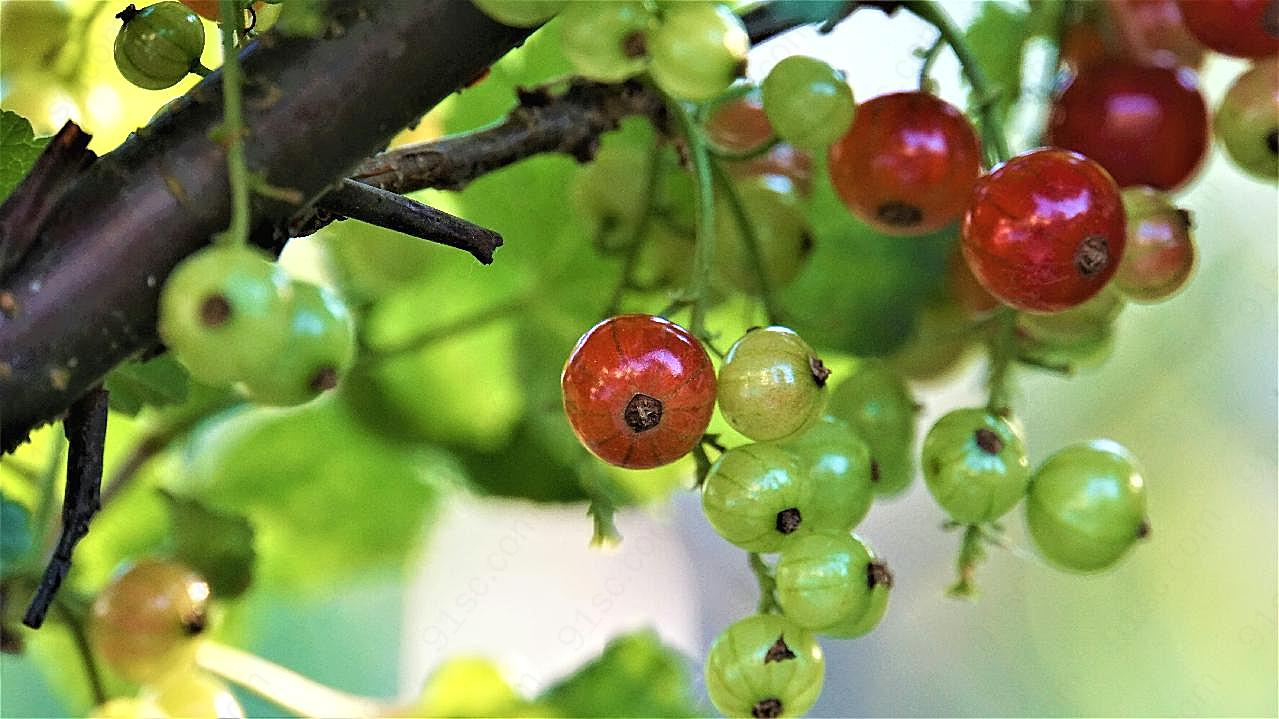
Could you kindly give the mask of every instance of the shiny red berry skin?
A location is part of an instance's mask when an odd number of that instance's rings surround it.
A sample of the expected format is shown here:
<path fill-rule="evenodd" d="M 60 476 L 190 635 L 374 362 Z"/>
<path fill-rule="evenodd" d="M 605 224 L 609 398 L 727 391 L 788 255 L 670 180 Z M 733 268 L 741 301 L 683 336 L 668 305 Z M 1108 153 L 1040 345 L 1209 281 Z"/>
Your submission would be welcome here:
<path fill-rule="evenodd" d="M 765 114 L 760 94 L 756 92 L 718 105 L 711 110 L 705 124 L 707 136 L 715 146 L 730 152 L 743 153 L 759 148 L 772 139 L 774 135 L 774 131 Z"/>
<path fill-rule="evenodd" d="M 885 233 L 900 236 L 925 234 L 943 227 L 961 216 L 980 171 L 981 151 L 973 127 L 960 110 L 927 92 L 905 92 L 878 96 L 860 105 L 848 132 L 830 148 L 829 165 L 831 180 L 843 202 L 855 216 Z"/>
<path fill-rule="evenodd" d="M 978 181 L 961 229 L 963 256 L 979 281 L 991 294 L 1010 306 L 1027 312 L 1052 313 L 1080 304 L 1100 291 L 1117 269 L 1125 244 L 1125 212 L 1117 185 L 1097 163 L 1074 153 L 1054 148 L 1033 150 L 1009 160 Z"/>
<path fill-rule="evenodd" d="M 1167 191 L 1186 183 L 1200 166 L 1208 146 L 1209 132 L 1208 109 L 1193 72 L 1183 68 L 1169 68 L 1122 62 L 1100 64 L 1076 75 L 1055 100 L 1049 120 L 1047 143 L 1083 154 L 1102 165 L 1121 187 L 1144 185 Z"/>
<path fill-rule="evenodd" d="M 1118 43 L 1125 56 L 1143 63 L 1165 66 L 1178 66 L 1197 68 L 1201 65 L 1205 51 L 1201 43 L 1186 29 L 1176 0 L 1108 0 L 1107 5 Z"/>
<path fill-rule="evenodd" d="M 700 342 L 682 327 L 657 316 L 636 314 L 616 316 L 598 323 L 579 339 L 562 372 L 562 387 L 565 411 L 576 435 L 588 450 L 608 463 L 631 469 L 649 468 L 671 463 L 694 449 L 709 424 L 718 392 L 714 368 Z"/>
<path fill-rule="evenodd" d="M 1237 57 L 1260 58 L 1279 52 L 1279 0 L 1178 0 L 1185 27 L 1201 42 L 1212 50 Z"/>

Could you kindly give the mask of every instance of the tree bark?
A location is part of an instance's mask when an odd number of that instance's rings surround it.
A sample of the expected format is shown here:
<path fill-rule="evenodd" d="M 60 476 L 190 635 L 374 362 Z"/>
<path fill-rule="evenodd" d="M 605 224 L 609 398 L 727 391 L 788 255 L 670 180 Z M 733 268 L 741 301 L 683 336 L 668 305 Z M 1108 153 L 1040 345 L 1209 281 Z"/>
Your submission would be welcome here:
<path fill-rule="evenodd" d="M 222 116 L 221 79 L 215 72 L 195 87 L 169 111 L 94 164 L 62 198 L 21 263 L 0 280 L 0 292 L 10 299 L 0 317 L 0 453 L 12 451 L 34 428 L 57 417 L 120 362 L 154 346 L 158 294 L 171 268 L 228 226 L 230 210 L 225 148 L 214 139 Z M 245 74 L 245 148 L 249 166 L 273 185 L 295 190 L 305 201 L 300 206 L 277 198 L 253 197 L 254 226 L 278 225 L 353 171 L 361 161 L 384 147 L 391 137 L 525 39 L 531 31 L 498 25 L 463 0 L 344 3 L 326 39 L 290 39 L 269 33 L 240 52 Z"/>

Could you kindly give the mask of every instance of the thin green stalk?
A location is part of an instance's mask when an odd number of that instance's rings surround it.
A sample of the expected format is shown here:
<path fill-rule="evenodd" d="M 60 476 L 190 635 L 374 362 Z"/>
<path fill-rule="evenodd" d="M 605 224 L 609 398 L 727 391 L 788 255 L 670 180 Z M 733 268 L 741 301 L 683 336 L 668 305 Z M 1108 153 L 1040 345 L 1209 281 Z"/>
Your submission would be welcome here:
<path fill-rule="evenodd" d="M 979 62 L 968 45 L 960 29 L 938 3 L 931 0 L 906 0 L 902 6 L 937 29 L 958 60 L 971 88 L 978 99 L 977 109 L 980 117 L 984 144 L 996 164 L 1007 160 L 1010 156 L 1005 133 L 996 102 L 996 96 Z"/>
<path fill-rule="evenodd" d="M 973 524 L 965 527 L 957 562 L 958 581 L 948 590 L 949 596 L 963 598 L 971 598 L 975 596 L 977 591 L 973 578 L 977 565 L 985 559 L 986 552 L 983 544 L 984 538 L 981 526 Z"/>
<path fill-rule="evenodd" d="M 776 613 L 782 613 L 776 598 L 776 582 L 772 570 L 758 553 L 750 552 L 748 558 L 750 567 L 756 578 L 760 591 L 760 596 L 756 611 L 761 614 Z"/>
<path fill-rule="evenodd" d="M 46 464 L 37 480 L 40 493 L 32 526 L 39 533 L 26 560 L 34 567 L 39 565 L 44 561 L 45 549 L 45 536 L 49 533 L 56 533 L 52 526 L 54 515 L 58 473 L 63 465 L 63 458 L 67 442 L 63 433 L 57 433 L 52 440 Z"/>
<path fill-rule="evenodd" d="M 704 340 L 708 338 L 704 322 L 710 293 L 710 279 L 714 264 L 715 240 L 715 216 L 713 179 L 707 142 L 691 110 L 682 103 L 673 103 L 675 114 L 686 137 L 695 179 L 697 210 L 696 244 L 691 292 L 692 310 L 690 329 L 695 336 Z"/>
<path fill-rule="evenodd" d="M 224 111 L 222 128 L 227 146 L 227 163 L 231 197 L 231 223 L 223 240 L 232 244 L 247 244 L 249 235 L 249 204 L 250 178 L 244 153 L 244 132 L 242 109 L 242 73 L 237 54 L 237 35 L 243 15 L 236 0 L 220 0 L 219 7 L 222 41 L 223 61 L 222 72 Z"/>
<path fill-rule="evenodd" d="M 94 653 L 89 644 L 82 613 L 77 612 L 67 605 L 64 599 L 55 599 L 54 604 L 62 614 L 84 668 L 95 705 L 100 705 L 108 699 Z"/>
<path fill-rule="evenodd" d="M 921 91 L 928 92 L 932 91 L 933 82 L 930 76 L 933 67 L 939 55 L 942 48 L 947 46 L 943 35 L 939 34 L 936 40 L 922 54 L 922 62 L 918 77 L 918 85 Z"/>
<path fill-rule="evenodd" d="M 768 324 L 774 324 L 779 316 L 777 305 L 767 273 L 757 232 L 729 178 L 721 166 L 714 164 L 715 178 L 726 202 L 742 235 L 744 244 L 758 282 Z"/>
<path fill-rule="evenodd" d="M 620 278 L 612 294 L 605 316 L 616 315 L 627 289 L 633 287 L 632 276 L 651 222 L 663 173 L 662 156 L 663 146 L 659 139 L 654 145 L 650 153 L 647 178 L 644 193 L 644 204 L 625 249 Z"/>
<path fill-rule="evenodd" d="M 1011 366 L 1016 354 L 1016 312 L 1010 308 L 1002 307 L 997 310 L 996 320 L 988 340 L 988 347 L 990 367 L 987 383 L 989 391 L 987 409 L 993 413 L 1002 413 L 1007 410 L 1009 403 L 1009 394 L 1008 383 Z"/>
<path fill-rule="evenodd" d="M 417 335 L 387 347 L 378 348 L 366 347 L 361 357 L 361 362 L 376 365 L 387 360 L 422 349 L 440 341 L 475 330 L 523 310 L 527 311 L 531 303 L 535 301 L 541 288 L 517 294 L 509 299 L 481 309 L 440 326 L 425 331 Z"/>

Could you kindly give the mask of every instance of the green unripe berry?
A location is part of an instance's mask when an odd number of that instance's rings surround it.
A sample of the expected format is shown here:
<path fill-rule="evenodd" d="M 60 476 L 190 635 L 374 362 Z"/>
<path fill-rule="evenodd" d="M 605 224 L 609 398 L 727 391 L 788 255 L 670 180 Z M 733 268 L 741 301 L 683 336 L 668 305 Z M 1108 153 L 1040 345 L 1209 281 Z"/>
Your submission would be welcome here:
<path fill-rule="evenodd" d="M 782 445 L 798 458 L 802 471 L 806 472 L 814 494 L 822 500 L 809 512 L 810 527 L 846 533 L 861 522 L 869 511 L 873 497 L 869 447 L 854 434 L 850 426 L 842 420 L 827 416 L 818 421 L 813 427 Z"/>
<path fill-rule="evenodd" d="M 761 267 L 757 268 L 736 215 L 725 199 L 716 203 L 716 259 L 714 273 L 715 284 L 752 294 L 762 293 L 759 276 L 762 271 L 770 289 L 780 289 L 797 277 L 812 251 L 813 242 L 807 221 L 798 203 L 794 185 L 786 179 L 775 176 L 749 178 L 735 182 L 735 188 L 747 219 L 753 229 L 759 250 Z"/>
<path fill-rule="evenodd" d="M 1111 285 L 1107 285 L 1098 294 L 1081 304 L 1058 313 L 1043 315 L 1020 313 L 1017 318 L 1020 358 L 1047 366 L 1068 368 L 1073 370 L 1097 366 L 1106 360 L 1113 349 L 1115 320 L 1126 305 L 1122 295 Z"/>
<path fill-rule="evenodd" d="M 691 101 L 706 101 L 722 93 L 738 78 L 744 75 L 750 40 L 741 20 L 728 9 L 716 3 L 696 2 L 667 5 L 660 25 L 650 33 L 648 47 L 651 62 L 650 73 L 659 88 L 674 98 Z"/>
<path fill-rule="evenodd" d="M 166 1 L 153 4 L 138 10 L 131 4 L 118 15 L 123 24 L 116 37 L 114 45 L 114 58 L 118 69 L 127 80 L 141 88 L 158 90 L 170 87 L 183 79 L 198 60 L 204 48 L 205 38 L 204 28 L 196 14 L 180 2 Z"/>
<path fill-rule="evenodd" d="M 1227 92 L 1215 116 L 1214 130 L 1229 156 L 1239 167 L 1255 177 L 1273 182 L 1279 180 L 1279 60 L 1272 57 L 1259 60 L 1237 78 Z"/>
<path fill-rule="evenodd" d="M 704 482 L 702 496 L 703 509 L 712 527 L 729 542 L 751 552 L 775 552 L 797 533 L 809 530 L 807 516 L 821 499 L 817 497 L 797 458 L 778 445 L 758 443 L 728 449 L 711 467 Z"/>
<path fill-rule="evenodd" d="M 846 380 L 833 389 L 828 407 L 829 413 L 848 422 L 855 432 L 870 447 L 875 491 L 878 495 L 894 495 L 905 489 L 914 477 L 914 444 L 916 418 L 919 408 L 899 374 L 879 360 L 867 360 Z"/>
<path fill-rule="evenodd" d="M 568 0 L 471 0 L 475 7 L 492 19 L 500 23 L 514 27 L 530 28 L 543 24 L 565 8 Z"/>
<path fill-rule="evenodd" d="M 871 609 L 872 590 L 882 584 L 892 584 L 885 565 L 876 561 L 872 553 L 857 537 L 844 533 L 809 533 L 798 538 L 783 549 L 776 568 L 777 596 L 779 604 L 787 617 L 804 628 L 820 633 L 831 627 L 846 630 L 856 627 Z"/>
<path fill-rule="evenodd" d="M 570 197 L 576 210 L 590 225 L 590 230 L 605 247 L 619 247 L 629 240 L 644 211 L 647 179 L 650 168 L 650 162 L 645 151 L 633 146 L 614 142 L 604 144 L 591 162 L 578 170 L 570 185 Z"/>
<path fill-rule="evenodd" d="M 921 462 L 927 487 L 937 503 L 954 521 L 966 524 L 976 524 L 994 521 L 1011 509 L 1025 493 L 1030 473 L 1024 441 L 1014 426 L 1006 420 L 983 409 L 969 408 L 953 411 L 943 416 L 930 430 L 923 443 Z"/>
<path fill-rule="evenodd" d="M 1026 515 L 1031 537 L 1041 554 L 1059 567 L 1080 572 L 1094 572 L 1110 567 L 1137 541 L 1149 533 L 1143 477 L 1137 460 L 1124 447 L 1110 440 L 1094 440 L 1061 449 L 1046 460 L 1032 476 L 1026 503 Z"/>
<path fill-rule="evenodd" d="M 257 250 L 238 246 L 213 246 L 195 253 L 179 264 L 166 280 L 159 299 L 158 333 L 164 342 L 195 379 L 210 385 L 225 385 L 246 377 L 262 362 L 275 362 L 282 352 L 288 331 L 286 300 L 289 291 L 287 276 L 264 254 Z"/>
<path fill-rule="evenodd" d="M 824 679 L 824 658 L 820 647 L 810 634 L 780 615 L 760 614 L 737 621 L 720 634 L 711 645 L 706 662 L 705 677 L 708 693 L 716 708 L 727 717 L 766 717 L 801 716 L 814 704 L 821 691 Z"/>
<path fill-rule="evenodd" d="M 770 123 L 780 138 L 798 147 L 813 150 L 826 149 L 845 134 L 852 122 L 855 106 L 853 94 L 842 73 L 821 60 L 797 55 L 785 58 L 774 67 L 762 84 L 763 107 Z"/>
<path fill-rule="evenodd" d="M 561 17 L 563 52 L 583 77 L 604 82 L 619 82 L 642 72 L 647 64 L 646 34 L 653 22 L 653 16 L 641 2 L 603 2 L 587 0 L 571 3 Z"/>
<path fill-rule="evenodd" d="M 892 578 L 884 564 L 878 564 L 873 561 L 869 573 L 868 582 L 874 581 L 874 585 L 870 592 L 870 597 L 866 611 L 860 617 L 847 619 L 822 628 L 819 633 L 826 636 L 848 639 L 864 636 L 876 628 L 882 620 L 887 610 L 889 595 L 892 585 Z"/>
<path fill-rule="evenodd" d="M 777 440 L 793 436 L 811 426 L 820 418 L 826 402 L 825 386 L 829 372 L 808 344 L 793 331 L 784 327 L 769 327 L 750 330 L 729 349 L 719 375 L 718 400 L 721 412 L 732 427 L 746 436 L 759 441 Z"/>
<path fill-rule="evenodd" d="M 250 400 L 260 404 L 286 406 L 300 404 L 335 386 L 353 363 L 355 354 L 355 337 L 353 321 L 345 304 L 328 290 L 308 283 L 294 282 L 292 288 L 292 295 L 286 309 L 288 328 L 284 351 L 277 357 L 266 357 L 259 368 L 241 377 Z"/>

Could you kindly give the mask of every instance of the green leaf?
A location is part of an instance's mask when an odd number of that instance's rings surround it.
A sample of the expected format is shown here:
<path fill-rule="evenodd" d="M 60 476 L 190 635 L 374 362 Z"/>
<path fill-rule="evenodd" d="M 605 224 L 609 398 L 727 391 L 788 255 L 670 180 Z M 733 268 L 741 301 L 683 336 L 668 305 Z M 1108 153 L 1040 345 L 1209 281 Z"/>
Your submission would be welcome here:
<path fill-rule="evenodd" d="M 700 707 L 692 692 L 687 660 L 676 651 L 662 644 L 655 632 L 647 630 L 618 637 L 608 644 L 599 658 L 588 663 L 573 674 L 548 689 L 538 700 L 556 714 L 569 717 L 682 717 L 708 715 Z"/>
<path fill-rule="evenodd" d="M 32 546 L 32 541 L 29 512 L 26 507 L 0 494 L 0 576 L 4 576 L 11 567 L 25 558 Z"/>
<path fill-rule="evenodd" d="M 241 594 L 250 586 L 256 555 L 253 544 L 254 531 L 248 520 L 242 516 L 213 510 L 196 500 L 179 496 L 167 491 L 161 490 L 169 510 L 174 556 L 201 574 L 209 584 L 215 596 L 231 599 Z"/>
<path fill-rule="evenodd" d="M 1024 9 L 997 2 L 985 2 L 980 5 L 980 11 L 966 32 L 966 39 L 990 83 L 992 92 L 998 93 L 996 100 L 1001 112 L 1005 115 L 1020 95 L 1023 58 L 1026 43 L 1032 34 L 1031 13 Z M 970 105 L 974 106 L 990 99 L 970 96 Z"/>
<path fill-rule="evenodd" d="M 189 445 L 186 475 L 172 485 L 175 492 L 201 501 L 209 509 L 247 517 L 254 528 L 258 578 L 281 587 L 322 588 L 353 573 L 400 563 L 418 545 L 424 523 L 443 487 L 463 481 L 455 461 L 446 453 L 426 447 L 401 444 L 372 433 L 353 418 L 343 404 L 328 396 L 289 410 L 256 409 L 232 411 L 216 418 L 195 433 Z"/>
<path fill-rule="evenodd" d="M 30 170 L 48 142 L 48 138 L 36 138 L 31 125 L 24 117 L 8 110 L 0 110 L 0 203 L 4 200 Z"/>
<path fill-rule="evenodd" d="M 885 356 L 901 346 L 910 337 L 920 305 L 942 281 L 946 254 L 956 238 L 954 228 L 916 238 L 887 237 L 854 219 L 835 195 L 825 174 L 816 181 L 808 210 L 815 246 L 814 251 L 799 277 L 779 294 L 787 323 L 815 346 L 860 355 Z"/>
<path fill-rule="evenodd" d="M 145 406 L 165 406 L 186 401 L 190 386 L 190 378 L 187 372 L 169 352 L 145 362 L 128 362 L 116 368 L 106 377 L 106 388 L 110 394 L 109 399 L 111 409 L 133 416 Z"/>

